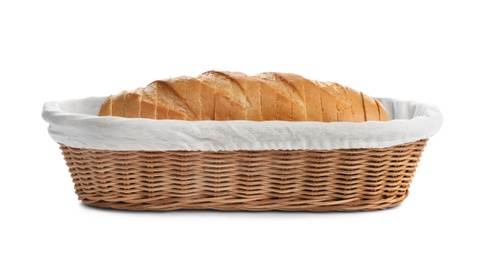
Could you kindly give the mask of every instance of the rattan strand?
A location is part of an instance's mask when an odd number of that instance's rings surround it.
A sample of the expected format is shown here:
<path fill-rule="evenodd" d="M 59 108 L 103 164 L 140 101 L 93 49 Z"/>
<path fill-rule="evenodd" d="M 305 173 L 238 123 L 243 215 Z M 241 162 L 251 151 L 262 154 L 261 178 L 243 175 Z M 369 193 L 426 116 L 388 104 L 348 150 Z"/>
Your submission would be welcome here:
<path fill-rule="evenodd" d="M 383 209 L 398 205 L 407 197 L 410 184 L 427 140 L 421 140 L 416 142 L 380 149 L 305 150 L 231 151 L 212 152 L 200 151 L 175 151 L 163 152 L 141 151 L 112 151 L 76 148 L 60 145 L 71 174 L 79 200 L 88 205 L 99 207 L 132 210 L 148 210 L 159 211 L 185 209 L 200 209 L 260 211 L 273 210 L 296 211 L 359 211 Z"/>

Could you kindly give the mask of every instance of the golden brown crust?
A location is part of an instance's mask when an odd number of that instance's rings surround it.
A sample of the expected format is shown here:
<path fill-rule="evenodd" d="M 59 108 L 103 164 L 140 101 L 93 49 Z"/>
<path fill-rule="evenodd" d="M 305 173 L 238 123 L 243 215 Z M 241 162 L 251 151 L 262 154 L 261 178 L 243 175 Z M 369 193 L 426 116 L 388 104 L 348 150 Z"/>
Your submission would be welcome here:
<path fill-rule="evenodd" d="M 124 111 L 124 117 L 133 118 L 140 118 L 141 113 L 141 107 L 142 89 L 138 88 L 140 89 L 137 89 L 133 92 L 127 92 L 124 99 L 123 109 Z"/>
<path fill-rule="evenodd" d="M 378 109 L 379 117 L 379 121 L 388 121 L 389 119 L 388 115 L 384 107 L 380 102 L 379 100 L 375 99 L 374 99 L 377 105 Z"/>
<path fill-rule="evenodd" d="M 363 97 L 363 101 L 365 113 L 365 121 L 379 121 L 379 110 L 376 102 L 375 99 L 372 98 L 368 96 L 363 93 L 361 93 L 362 97 Z"/>
<path fill-rule="evenodd" d="M 187 109 L 193 111 L 193 118 L 189 118 L 186 120 L 201 120 L 201 84 L 199 80 L 195 78 L 189 77 L 179 77 L 181 78 L 177 78 L 185 85 L 186 93 L 186 101 Z"/>
<path fill-rule="evenodd" d="M 373 120 L 385 121 L 389 120 L 386 110 L 379 101 L 348 87 L 332 82 L 324 82 L 307 79 L 297 74 L 289 73 L 266 72 L 251 76 L 239 72 L 219 71 L 208 71 L 195 78 L 185 76 L 155 81 L 144 88 L 139 88 L 133 91 L 124 91 L 117 95 L 106 98 L 99 111 L 99 116 L 109 116 L 136 117 L 156 119 L 195 120 L 255 120 L 316 121 L 333 122 L 337 121 L 358 122 Z"/>
<path fill-rule="evenodd" d="M 349 98 L 349 94 L 347 91 L 347 89 L 340 85 L 336 83 L 330 81 L 328 90 L 331 91 L 333 96 L 334 96 L 337 110 L 337 121 L 349 122 L 353 122 L 352 104 Z"/>
<path fill-rule="evenodd" d="M 258 81 L 250 80 L 252 78 L 244 74 L 239 72 L 221 71 L 219 73 L 231 81 L 239 90 L 235 90 L 241 97 L 239 100 L 239 104 L 232 108 L 231 114 L 231 118 L 238 120 L 261 120 L 260 103 L 259 89 L 259 85 Z"/>
<path fill-rule="evenodd" d="M 205 80 L 209 82 L 211 87 L 215 89 L 216 93 L 214 97 L 214 101 L 215 115 L 214 119 L 217 120 L 246 119 L 246 95 L 238 82 L 225 73 L 216 71 L 209 71 L 202 74 L 201 77 Z"/>
<path fill-rule="evenodd" d="M 303 80 L 304 78 L 298 75 L 291 73 L 275 73 L 279 81 L 283 84 L 287 86 L 287 89 L 291 89 L 290 91 L 290 95 L 292 110 L 292 116 L 291 121 L 307 121 L 307 108 L 305 94 L 305 85 Z"/>
<path fill-rule="evenodd" d="M 323 115 L 322 108 L 322 104 L 320 96 L 321 95 L 320 90 L 320 86 L 316 85 L 314 82 L 307 79 L 303 80 L 304 85 L 306 105 L 307 116 L 307 120 L 310 121 L 324 121 L 322 115 Z"/>
<path fill-rule="evenodd" d="M 103 103 L 102 104 L 99 111 L 99 116 L 112 116 L 112 95 L 108 97 L 107 97 Z"/>
<path fill-rule="evenodd" d="M 363 102 L 360 92 L 359 92 L 347 87 L 343 87 L 346 91 L 348 98 L 349 103 L 350 102 L 351 106 L 351 110 L 353 121 L 354 122 L 361 122 L 365 121 L 365 114 Z"/>
<path fill-rule="evenodd" d="M 277 120 L 292 121 L 293 109 L 292 95 L 293 89 L 285 84 L 275 73 L 268 72 L 266 73 L 262 73 L 255 76 L 261 80 L 265 84 L 262 88 L 262 103 L 264 111 L 268 118 L 264 116 L 263 120 Z M 265 101 L 266 98 L 270 98 L 270 96 L 274 96 L 275 100 L 269 100 Z M 269 93 L 276 93 L 274 95 Z M 274 102 L 274 104 L 270 103 Z"/>
<path fill-rule="evenodd" d="M 337 101 L 337 97 L 334 92 L 331 86 L 328 83 L 316 81 L 315 82 L 320 88 L 319 98 L 321 103 L 323 121 L 326 122 L 334 122 L 339 121 Z"/>
<path fill-rule="evenodd" d="M 278 120 L 277 106 L 277 102 L 280 98 L 276 95 L 279 95 L 277 91 L 273 87 L 262 80 L 255 78 L 255 80 L 259 82 L 259 89 L 261 120 Z"/>
<path fill-rule="evenodd" d="M 157 101 L 157 96 L 156 85 L 154 84 L 150 84 L 144 88 L 142 92 L 141 103 L 140 108 L 141 106 L 140 116 L 141 118 L 145 118 L 156 119 Z"/>
<path fill-rule="evenodd" d="M 116 116 L 123 117 L 125 116 L 124 111 L 125 107 L 124 106 L 125 97 L 128 91 L 123 91 L 120 93 L 112 97 L 112 116 Z"/>

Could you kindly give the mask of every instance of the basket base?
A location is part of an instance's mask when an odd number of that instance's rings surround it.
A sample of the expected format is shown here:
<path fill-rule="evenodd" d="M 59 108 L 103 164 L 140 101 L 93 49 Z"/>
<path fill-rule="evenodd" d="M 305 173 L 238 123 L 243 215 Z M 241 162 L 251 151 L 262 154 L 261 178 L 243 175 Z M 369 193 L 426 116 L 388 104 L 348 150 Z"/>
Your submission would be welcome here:
<path fill-rule="evenodd" d="M 273 199 L 268 202 L 267 205 L 253 205 L 245 202 L 240 205 L 213 205 L 204 204 L 200 206 L 194 204 L 179 202 L 171 205 L 135 204 L 124 203 L 124 202 L 113 203 L 105 201 L 92 201 L 88 199 L 82 200 L 82 203 L 90 207 L 136 211 L 164 211 L 187 210 L 206 210 L 229 211 L 286 211 L 301 212 L 303 211 L 310 212 L 361 211 L 368 211 L 381 210 L 399 206 L 408 195 L 408 191 L 404 196 L 400 196 L 395 198 L 377 200 L 372 203 L 365 201 L 358 203 L 352 203 L 342 202 L 336 205 L 316 206 L 311 207 L 300 202 L 302 205 L 292 205 L 282 206 L 282 203 Z M 275 207 L 272 205 L 275 203 L 280 206 Z M 323 202 L 319 202 L 319 204 L 324 204 Z"/>
<path fill-rule="evenodd" d="M 421 140 L 416 142 L 380 149 L 347 149 L 324 151 L 302 150 L 248 151 L 223 151 L 219 152 L 185 151 L 154 152 L 150 151 L 111 151 L 68 147 L 60 144 L 65 159 L 74 182 L 77 196 L 84 204 L 96 207 L 131 210 L 162 211 L 186 209 L 207 209 L 227 211 L 266 211 L 270 210 L 287 211 L 364 211 L 384 209 L 399 205 L 408 195 L 408 189 L 427 140 Z"/>

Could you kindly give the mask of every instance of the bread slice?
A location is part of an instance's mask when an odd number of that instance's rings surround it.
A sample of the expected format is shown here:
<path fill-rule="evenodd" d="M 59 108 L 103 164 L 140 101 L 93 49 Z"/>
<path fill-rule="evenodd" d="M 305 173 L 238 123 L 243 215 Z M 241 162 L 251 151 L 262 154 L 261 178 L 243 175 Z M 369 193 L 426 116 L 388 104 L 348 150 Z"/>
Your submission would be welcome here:
<path fill-rule="evenodd" d="M 337 83 L 333 82 L 328 82 L 328 84 L 327 91 L 331 93 L 331 94 L 334 98 L 336 103 L 336 108 L 337 112 L 336 113 L 337 117 L 336 121 L 338 121 L 353 122 L 352 105 L 348 96 L 347 89 Z"/>
<path fill-rule="evenodd" d="M 198 79 L 191 77 L 179 77 L 178 80 L 184 84 L 186 92 L 185 102 L 186 102 L 187 109 L 193 112 L 193 115 L 186 120 L 201 120 L 201 83 Z"/>
<path fill-rule="evenodd" d="M 240 120 L 240 119 L 253 120 L 258 121 L 262 120 L 260 101 L 260 85 L 258 81 L 241 72 L 221 71 L 219 72 L 232 80 L 236 84 L 240 87 L 241 91 L 245 97 L 245 103 L 244 101 L 245 109 L 238 110 L 236 109 L 233 111 L 232 109 L 232 118 Z"/>
<path fill-rule="evenodd" d="M 316 81 L 312 81 L 320 87 L 319 91 L 319 96 L 321 104 L 322 112 L 322 117 L 324 122 L 333 122 L 338 121 L 338 112 L 336 92 L 332 89 L 332 87 L 325 82 Z"/>
<path fill-rule="evenodd" d="M 236 119 L 245 120 L 247 117 L 247 111 L 248 103 L 244 89 L 241 87 L 239 82 L 225 73 L 220 71 L 209 71 L 202 74 L 203 79 L 208 82 L 210 82 L 210 86 L 216 90 L 215 99 L 215 120 L 227 120 Z"/>
<path fill-rule="evenodd" d="M 352 116 L 352 122 L 361 122 L 365 121 L 365 114 L 363 101 L 360 92 L 357 91 L 348 87 L 344 86 L 345 91 L 346 91 L 349 104 L 350 104 Z"/>
<path fill-rule="evenodd" d="M 364 108 L 365 114 L 365 121 L 379 121 L 379 109 L 377 104 L 376 101 L 363 93 L 361 93 L 363 101 Z"/>
<path fill-rule="evenodd" d="M 236 81 L 219 71 L 207 71 L 201 75 L 201 79 L 207 83 L 215 92 L 213 102 L 214 100 L 214 109 L 215 111 L 214 120 L 230 120 L 234 118 L 237 119 L 246 119 L 246 113 L 240 113 L 240 111 L 246 111 L 246 96 L 243 90 Z"/>
<path fill-rule="evenodd" d="M 195 120 L 197 117 L 197 113 L 194 112 L 188 104 L 187 100 L 188 92 L 187 94 L 188 87 L 186 83 L 188 79 L 185 77 L 179 77 L 175 78 L 171 78 L 166 81 L 166 91 L 170 92 L 171 97 L 168 99 L 170 108 L 172 112 L 168 112 L 168 118 L 171 118 L 170 113 L 175 113 L 176 116 L 178 112 L 173 111 L 180 111 L 184 114 L 178 119 L 186 120 Z M 175 119 L 179 118 L 172 118 Z"/>
<path fill-rule="evenodd" d="M 142 88 L 138 88 L 132 92 L 127 92 L 124 98 L 124 108 L 123 106 L 124 113 L 124 117 L 131 118 L 140 118 L 141 114 L 141 106 L 142 92 Z"/>
<path fill-rule="evenodd" d="M 157 119 L 156 115 L 157 107 L 157 84 L 155 83 L 151 83 L 142 90 L 141 96 L 140 113 L 140 117 L 144 118 Z"/>
<path fill-rule="evenodd" d="M 388 115 L 384 107 L 380 102 L 379 100 L 375 99 L 374 99 L 377 105 L 379 114 L 379 121 L 388 121 L 389 119 Z"/>
<path fill-rule="evenodd" d="M 156 113 L 156 119 L 171 119 L 184 120 L 187 116 L 187 112 L 183 100 L 173 89 L 170 85 L 168 81 L 157 80 L 159 81 L 155 81 L 157 94 Z"/>
<path fill-rule="evenodd" d="M 254 75 L 266 84 L 261 94 L 263 98 L 273 96 L 275 97 L 275 105 L 269 104 L 262 99 L 262 104 L 268 105 L 271 107 L 266 109 L 263 106 L 262 109 L 266 110 L 269 115 L 269 119 L 264 117 L 264 120 L 277 120 L 292 121 L 293 114 L 293 110 L 292 101 L 293 91 L 292 87 L 283 82 L 277 74 L 272 72 L 268 72 Z"/>
<path fill-rule="evenodd" d="M 125 115 L 124 111 L 125 107 L 124 105 L 125 97 L 128 92 L 129 91 L 123 91 L 120 93 L 112 98 L 112 116 L 115 116 L 124 117 Z"/>
<path fill-rule="evenodd" d="M 277 78 L 278 78 L 280 83 L 284 84 L 289 90 L 290 97 L 292 101 L 292 121 L 307 121 L 307 110 L 305 93 L 305 89 L 304 78 L 296 74 L 290 73 L 276 73 Z"/>
<path fill-rule="evenodd" d="M 109 96 L 108 96 L 102 104 L 99 111 L 98 115 L 101 116 L 112 116 L 112 102 L 113 96 L 111 95 Z"/>
<path fill-rule="evenodd" d="M 306 107 L 307 119 L 305 120 L 312 121 L 323 121 L 323 115 L 320 89 L 321 87 L 310 80 L 305 79 L 303 80 L 305 95 Z"/>
<path fill-rule="evenodd" d="M 278 103 L 279 95 L 275 89 L 269 84 L 268 85 L 266 80 L 258 80 L 259 84 L 260 107 L 260 111 L 262 116 L 262 120 L 266 121 L 269 120 L 277 120 L 278 116 L 277 103 Z"/>

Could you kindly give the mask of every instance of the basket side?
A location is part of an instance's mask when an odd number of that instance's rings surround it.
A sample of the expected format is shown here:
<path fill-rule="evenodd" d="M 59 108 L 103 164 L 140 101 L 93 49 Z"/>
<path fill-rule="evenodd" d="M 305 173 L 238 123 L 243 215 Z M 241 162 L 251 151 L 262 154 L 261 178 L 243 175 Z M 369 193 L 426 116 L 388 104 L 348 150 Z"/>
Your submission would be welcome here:
<path fill-rule="evenodd" d="M 240 210 L 259 211 L 274 210 L 297 211 L 352 211 L 384 209 L 398 205 L 407 197 L 410 184 L 427 140 L 427 139 L 386 148 L 368 149 L 310 150 L 223 151 L 217 152 L 195 151 L 114 151 L 76 148 L 60 145 L 73 180 L 78 198 L 85 204 L 100 207 L 133 210 L 167 210 L 190 209 Z"/>

